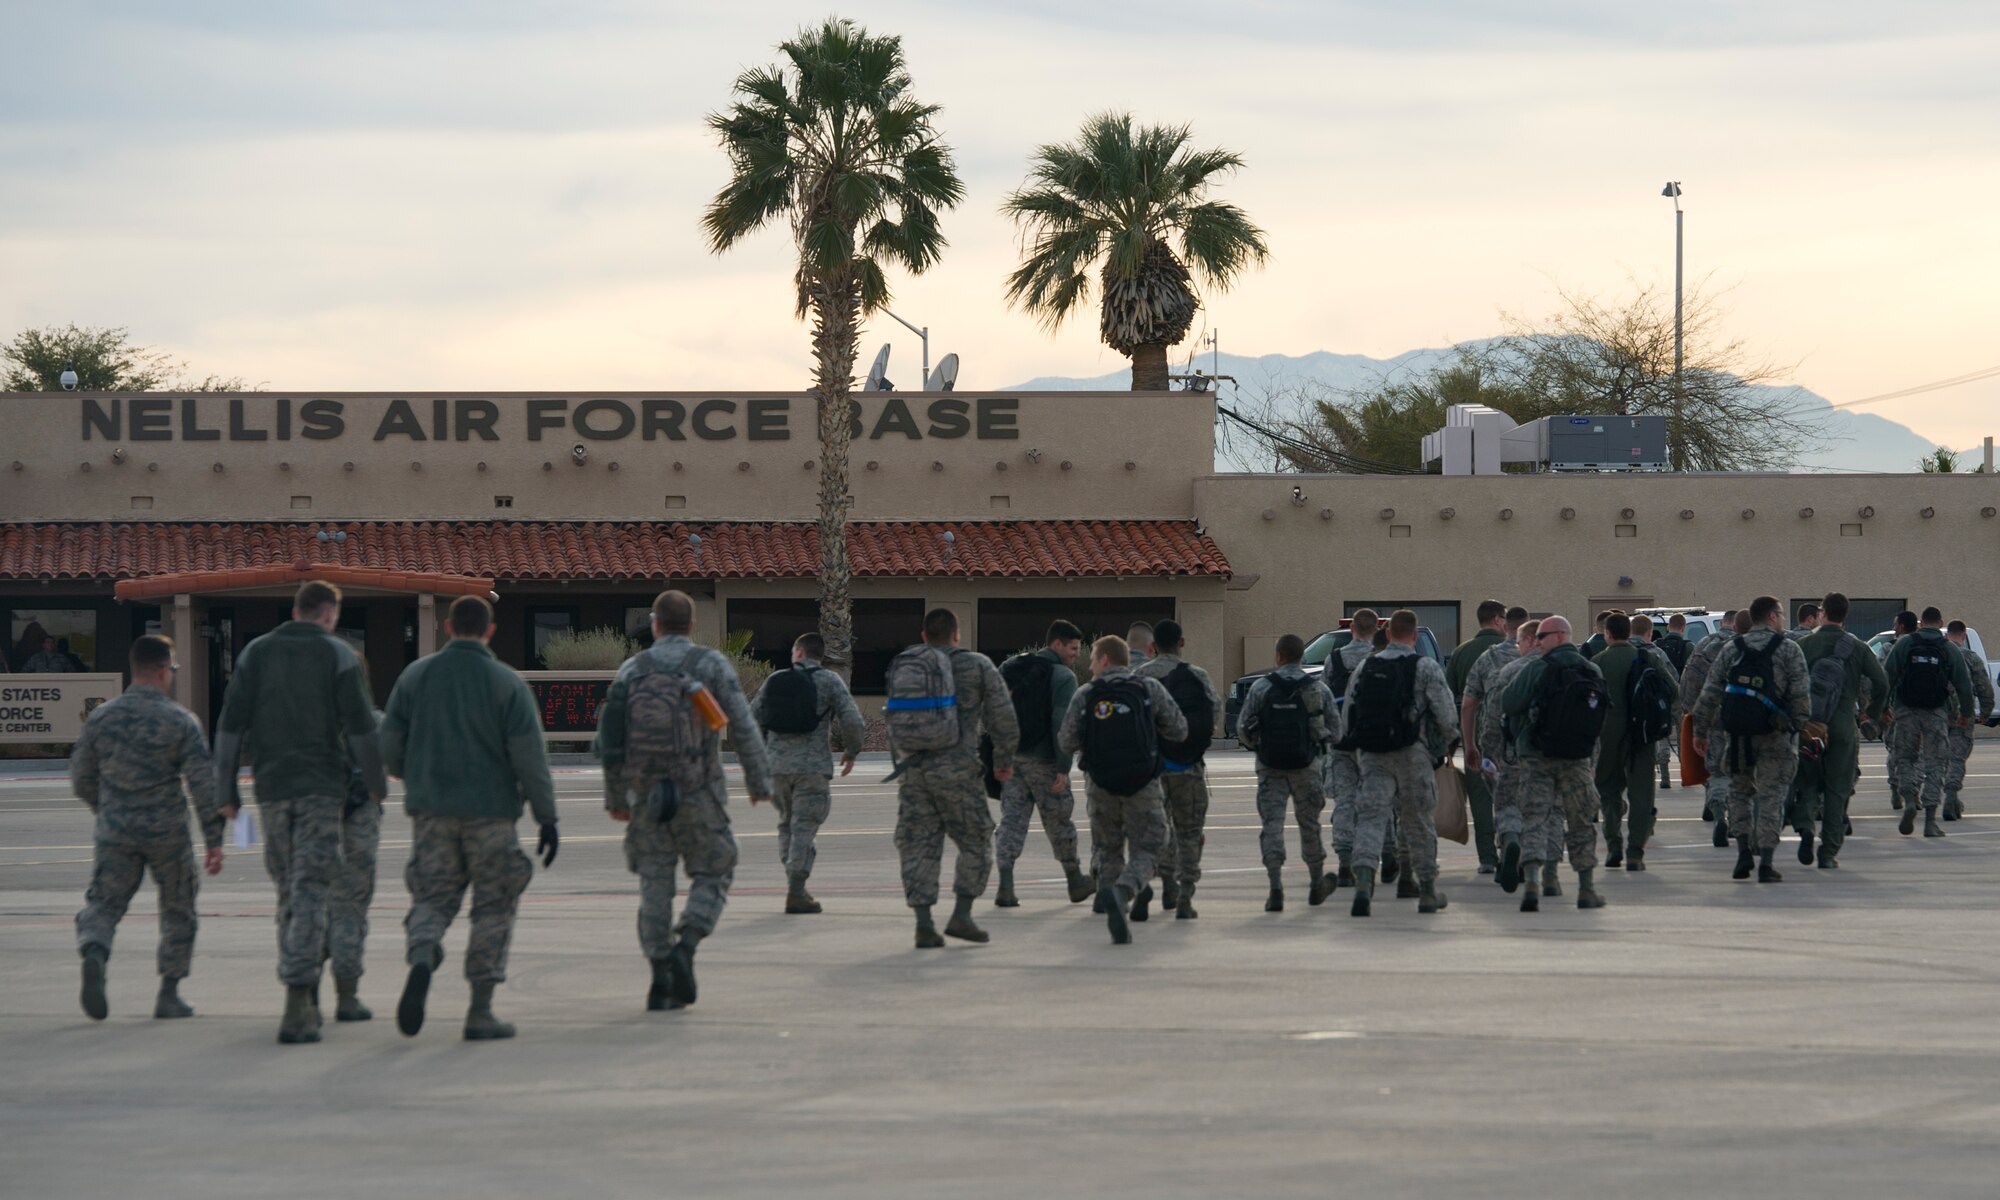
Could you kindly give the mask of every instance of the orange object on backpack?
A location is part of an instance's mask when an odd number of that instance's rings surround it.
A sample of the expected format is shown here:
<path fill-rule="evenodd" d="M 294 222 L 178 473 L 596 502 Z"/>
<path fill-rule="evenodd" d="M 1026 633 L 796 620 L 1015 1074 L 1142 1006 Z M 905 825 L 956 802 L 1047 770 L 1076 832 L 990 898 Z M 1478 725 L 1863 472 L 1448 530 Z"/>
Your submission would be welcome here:
<path fill-rule="evenodd" d="M 1695 753 L 1692 712 L 1683 715 L 1681 723 L 1680 750 L 1680 780 L 1683 787 L 1693 787 L 1705 784 L 1709 777 L 1704 756 Z"/>

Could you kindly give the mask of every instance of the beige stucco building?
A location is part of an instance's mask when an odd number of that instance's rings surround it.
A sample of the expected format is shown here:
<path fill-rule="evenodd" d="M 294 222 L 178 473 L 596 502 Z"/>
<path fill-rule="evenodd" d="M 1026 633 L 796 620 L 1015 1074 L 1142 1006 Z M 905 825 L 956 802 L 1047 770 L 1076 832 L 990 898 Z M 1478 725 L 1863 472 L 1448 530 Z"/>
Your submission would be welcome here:
<path fill-rule="evenodd" d="M 652 594 L 671 583 L 699 596 L 704 629 L 752 632 L 758 652 L 773 656 L 813 619 L 818 441 L 812 403 L 800 394 L 104 394 L 0 394 L 0 585 L 9 665 L 18 670 L 37 633 L 54 636 L 81 666 L 118 670 L 131 637 L 153 625 L 180 635 L 186 700 L 206 715 L 244 642 L 283 620 L 292 576 L 338 569 L 352 596 L 343 630 L 365 653 L 378 693 L 436 640 L 441 599 L 488 579 L 501 598 L 498 652 L 515 666 L 533 666 L 539 643 L 559 628 L 633 627 Z M 2000 542 L 2000 484 L 1991 476 L 1862 475 L 1284 476 L 1215 473 L 1213 401 L 1206 394 L 1060 393 L 863 395 L 852 465 L 858 690 L 867 691 L 928 606 L 954 607 L 969 645 L 1000 655 L 1030 643 L 1055 615 L 1095 632 L 1121 632 L 1132 618 L 1176 616 L 1189 630 L 1190 656 L 1224 679 L 1265 665 L 1275 634 L 1326 630 L 1357 605 L 1416 605 L 1446 643 L 1467 633 L 1472 606 L 1485 596 L 1577 616 L 1612 603 L 1734 605 L 1765 591 L 1792 602 L 1837 588 L 1864 602 L 1862 620 L 1932 602 L 1975 625 L 2000 630 L 1991 553 Z"/>

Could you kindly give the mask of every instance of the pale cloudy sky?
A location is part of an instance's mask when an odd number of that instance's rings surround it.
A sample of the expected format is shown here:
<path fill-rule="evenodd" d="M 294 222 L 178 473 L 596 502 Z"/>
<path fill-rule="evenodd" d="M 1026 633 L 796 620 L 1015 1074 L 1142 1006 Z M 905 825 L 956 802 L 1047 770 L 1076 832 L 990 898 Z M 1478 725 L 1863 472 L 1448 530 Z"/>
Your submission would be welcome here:
<path fill-rule="evenodd" d="M 1016 239 L 995 209 L 1037 143 L 1068 137 L 1084 114 L 1109 107 L 1194 126 L 1198 140 L 1241 150 L 1250 166 L 1224 190 L 1270 232 L 1274 262 L 1207 308 L 1232 353 L 1392 353 L 1498 332 L 1500 312 L 1543 313 L 1557 284 L 1615 294 L 1633 280 L 1672 283 L 1672 218 L 1662 181 L 1684 181 L 1691 271 L 1729 285 L 1732 330 L 1837 402 L 2000 364 L 2000 4 L 1965 2 L 1436 0 L 1430 3 L 864 3 L 839 11 L 904 39 L 920 95 L 937 103 L 971 194 L 945 223 L 952 250 L 928 277 L 896 280 L 899 312 L 931 327 L 934 352 L 959 351 L 968 387 L 1118 368 L 1088 318 L 1051 337 L 1000 302 Z M 269 3 L 0 0 L 0 334 L 33 323 L 119 324 L 209 370 L 294 389 L 789 388 L 805 385 L 807 334 L 791 317 L 787 235 L 777 229 L 721 260 L 704 251 L 696 217 L 725 169 L 700 120 L 727 99 L 732 77 L 828 4 L 354 0 Z M 1995 431 L 1999 379 L 1873 409 L 1959 447 Z M 903 385 L 915 386 L 916 340 L 881 318 L 866 345 L 893 337 Z"/>

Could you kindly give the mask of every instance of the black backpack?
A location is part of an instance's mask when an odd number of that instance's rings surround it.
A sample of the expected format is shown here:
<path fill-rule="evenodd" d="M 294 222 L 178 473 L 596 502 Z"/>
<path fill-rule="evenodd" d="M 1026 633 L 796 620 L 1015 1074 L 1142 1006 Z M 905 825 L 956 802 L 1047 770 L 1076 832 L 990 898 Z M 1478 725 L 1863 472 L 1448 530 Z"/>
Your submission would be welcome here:
<path fill-rule="evenodd" d="M 1847 665 L 1859 641 L 1850 635 L 1843 634 L 1833 650 L 1812 664 L 1809 674 L 1810 706 L 1810 719 L 1821 724 L 1830 724 L 1845 694 L 1847 678 Z"/>
<path fill-rule="evenodd" d="M 1683 671 L 1692 652 L 1692 646 L 1684 635 L 1670 633 L 1661 637 L 1655 644 L 1666 656 L 1677 675 Z"/>
<path fill-rule="evenodd" d="M 1651 745 L 1669 737 L 1674 727 L 1674 692 L 1665 675 L 1665 656 L 1654 657 L 1653 652 L 1639 646 L 1628 679 L 1627 702 L 1627 749 Z"/>
<path fill-rule="evenodd" d="M 1187 721 L 1190 735 L 1183 741 L 1163 743 L 1160 750 L 1164 758 L 1179 766 L 1190 766 L 1202 760 L 1213 739 L 1214 712 L 1207 690 L 1190 665 L 1184 662 L 1179 664 L 1162 679 L 1162 683 Z"/>
<path fill-rule="evenodd" d="M 1585 662 L 1550 662 L 1544 671 L 1537 696 L 1533 721 L 1529 734 L 1530 744 L 1545 758 L 1563 760 L 1588 760 L 1595 752 L 1610 709 L 1608 691 L 1601 675 Z"/>
<path fill-rule="evenodd" d="M 1934 709 L 1946 705 L 1952 677 L 1948 656 L 1952 651 L 1947 643 L 1918 638 L 1912 635 L 1915 640 L 1910 652 L 1905 659 L 1897 687 L 1897 700 L 1914 709 Z"/>
<path fill-rule="evenodd" d="M 1009 659 L 1000 667 L 1000 674 L 1007 687 L 1020 730 L 1020 745 L 1032 746 L 1047 736 L 1053 715 L 1051 704 L 1051 682 L 1053 670 L 1057 665 L 1038 653 L 1026 653 Z"/>
<path fill-rule="evenodd" d="M 1279 770 L 1297 770 L 1309 766 L 1315 757 L 1315 748 L 1311 734 L 1311 715 L 1304 697 L 1304 689 L 1314 682 L 1308 678 L 1291 678 L 1273 674 L 1259 705 L 1256 755 L 1258 762 L 1266 767 Z"/>
<path fill-rule="evenodd" d="M 1416 744 L 1420 733 L 1414 713 L 1419 656 L 1412 654 L 1387 658 L 1377 655 L 1365 660 L 1357 674 L 1351 703 L 1344 711 L 1345 734 L 1342 746 L 1368 752 L 1391 752 Z"/>
<path fill-rule="evenodd" d="M 1347 664 L 1342 652 L 1343 647 L 1333 651 L 1324 663 L 1321 679 L 1333 695 L 1336 705 L 1342 705 L 1353 673 Z"/>
<path fill-rule="evenodd" d="M 1157 731 L 1149 692 L 1139 679 L 1126 677 L 1091 683 L 1080 735 L 1082 767 L 1096 785 L 1117 796 L 1135 795 L 1160 774 L 1161 760 Z"/>
<path fill-rule="evenodd" d="M 1773 660 L 1778 648 L 1785 640 L 1782 635 L 1771 638 L 1762 650 L 1752 649 L 1743 634 L 1733 638 L 1740 654 L 1726 680 L 1720 710 L 1720 723 L 1723 730 L 1732 734 L 1753 736 L 1775 732 L 1779 727 L 1777 717 L 1783 710 L 1771 693 L 1773 683 Z"/>
<path fill-rule="evenodd" d="M 801 664 L 774 673 L 764 687 L 764 730 L 784 734 L 810 734 L 817 728 L 820 720 L 818 691 L 814 674 L 820 668 Z"/>

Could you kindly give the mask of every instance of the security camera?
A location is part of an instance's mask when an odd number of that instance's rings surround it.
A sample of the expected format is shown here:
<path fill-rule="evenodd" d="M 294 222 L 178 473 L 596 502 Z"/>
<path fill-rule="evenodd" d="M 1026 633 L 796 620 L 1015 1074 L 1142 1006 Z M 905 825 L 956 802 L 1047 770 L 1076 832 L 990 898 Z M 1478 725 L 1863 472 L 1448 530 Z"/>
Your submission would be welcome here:
<path fill-rule="evenodd" d="M 63 390 L 74 391 L 78 388 L 79 380 L 77 372 L 72 368 L 67 368 L 59 375 L 59 383 Z"/>
<path fill-rule="evenodd" d="M 588 458 L 588 452 L 586 447 L 580 443 L 573 446 L 570 452 L 573 459 L 576 463 L 580 465 L 586 462 Z"/>
<path fill-rule="evenodd" d="M 1307 502 L 1308 498 L 1300 486 L 1294 485 L 1291 490 L 1291 495 L 1292 503 L 1297 506 L 1304 506 Z"/>

